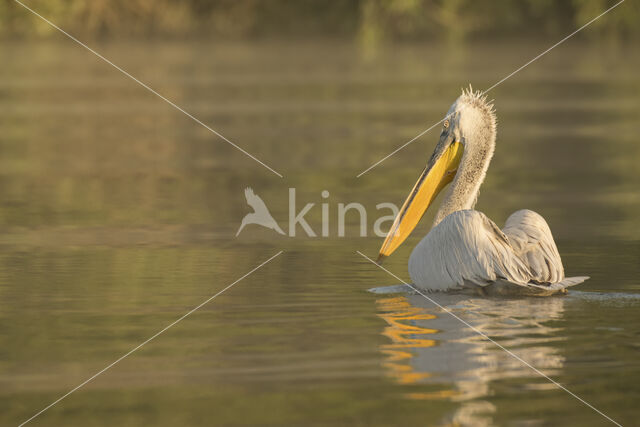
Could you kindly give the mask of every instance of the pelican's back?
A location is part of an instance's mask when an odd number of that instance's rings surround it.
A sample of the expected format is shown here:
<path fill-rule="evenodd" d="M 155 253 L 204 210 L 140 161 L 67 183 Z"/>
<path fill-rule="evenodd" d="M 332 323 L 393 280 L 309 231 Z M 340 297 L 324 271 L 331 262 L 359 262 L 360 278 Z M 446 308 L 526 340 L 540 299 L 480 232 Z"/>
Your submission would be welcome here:
<path fill-rule="evenodd" d="M 512 282 L 527 283 L 530 275 L 528 268 L 512 249 L 507 238 L 494 223 L 482 213 L 474 210 L 460 210 L 450 214 L 431 230 L 412 252 L 409 262 L 409 271 L 411 278 L 416 286 L 429 290 L 449 290 L 463 287 L 468 282 L 485 285 L 494 281 L 498 278 L 505 278 Z"/>
<path fill-rule="evenodd" d="M 503 232 L 485 214 L 474 210 L 462 210 L 454 212 L 443 219 L 416 247 L 412 253 L 409 262 L 409 273 L 415 285 L 426 290 L 449 290 L 473 287 L 485 287 L 496 284 L 495 289 L 504 289 L 499 294 L 516 293 L 511 287 L 521 287 L 522 293 L 538 294 L 543 293 L 555 293 L 575 283 L 570 281 L 564 284 L 564 272 L 558 251 L 548 226 L 541 216 L 531 210 L 522 210 L 515 213 L 509 218 Z"/>

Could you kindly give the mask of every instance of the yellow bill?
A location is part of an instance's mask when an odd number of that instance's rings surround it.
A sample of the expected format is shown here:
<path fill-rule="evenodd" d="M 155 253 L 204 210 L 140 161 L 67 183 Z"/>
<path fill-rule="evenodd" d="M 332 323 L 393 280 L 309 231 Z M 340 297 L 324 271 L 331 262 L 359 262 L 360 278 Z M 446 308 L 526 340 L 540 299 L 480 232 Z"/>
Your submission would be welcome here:
<path fill-rule="evenodd" d="M 378 262 L 395 251 L 411 233 L 435 198 L 444 187 L 451 182 L 457 171 L 463 152 L 463 146 L 461 142 L 451 142 L 440 154 L 436 153 L 421 175 L 402 207 L 391 228 L 380 250 Z"/>

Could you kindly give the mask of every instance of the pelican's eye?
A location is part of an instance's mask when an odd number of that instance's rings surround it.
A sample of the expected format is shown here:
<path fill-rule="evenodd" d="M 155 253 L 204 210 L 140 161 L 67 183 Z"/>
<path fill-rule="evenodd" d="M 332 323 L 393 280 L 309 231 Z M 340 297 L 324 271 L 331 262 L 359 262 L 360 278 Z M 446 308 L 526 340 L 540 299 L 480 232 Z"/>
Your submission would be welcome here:
<path fill-rule="evenodd" d="M 444 128 L 447 129 L 449 128 L 449 120 L 447 119 L 446 118 L 443 124 Z"/>

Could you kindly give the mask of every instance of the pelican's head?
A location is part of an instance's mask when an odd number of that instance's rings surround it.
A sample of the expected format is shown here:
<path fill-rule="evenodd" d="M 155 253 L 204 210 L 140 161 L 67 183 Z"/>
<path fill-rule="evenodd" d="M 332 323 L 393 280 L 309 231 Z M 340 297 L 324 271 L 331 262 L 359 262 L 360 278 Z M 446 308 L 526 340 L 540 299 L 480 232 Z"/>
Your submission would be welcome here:
<path fill-rule="evenodd" d="M 442 122 L 442 129 L 438 143 L 425 168 L 403 205 L 390 230 L 381 248 L 379 260 L 391 254 L 411 233 L 435 198 L 446 185 L 454 181 L 448 196 L 444 201 L 436 216 L 434 225 L 438 224 L 447 215 L 457 210 L 472 208 L 475 204 L 479 188 L 483 180 L 495 147 L 496 118 L 493 106 L 480 91 L 474 92 L 470 86 L 452 105 Z"/>

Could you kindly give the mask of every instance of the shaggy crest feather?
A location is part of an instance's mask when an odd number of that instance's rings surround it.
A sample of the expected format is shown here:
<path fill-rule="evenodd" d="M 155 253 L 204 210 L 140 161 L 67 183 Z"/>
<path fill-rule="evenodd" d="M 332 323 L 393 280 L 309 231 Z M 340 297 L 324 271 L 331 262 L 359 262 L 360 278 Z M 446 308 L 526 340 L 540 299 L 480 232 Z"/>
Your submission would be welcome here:
<path fill-rule="evenodd" d="M 493 99 L 489 100 L 487 99 L 487 95 L 481 91 L 474 91 L 470 83 L 468 89 L 462 88 L 461 91 L 460 101 L 467 103 L 483 111 L 489 119 L 489 123 L 492 129 L 495 131 L 497 123 L 496 112 Z"/>

